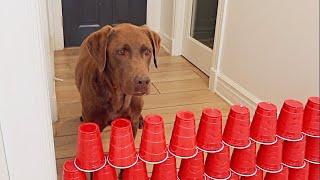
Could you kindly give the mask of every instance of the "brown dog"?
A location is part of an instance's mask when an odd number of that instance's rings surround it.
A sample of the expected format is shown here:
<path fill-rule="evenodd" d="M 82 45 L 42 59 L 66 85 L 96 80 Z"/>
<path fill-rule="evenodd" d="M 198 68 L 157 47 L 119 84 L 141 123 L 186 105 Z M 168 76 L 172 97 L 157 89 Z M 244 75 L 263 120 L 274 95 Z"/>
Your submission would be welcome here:
<path fill-rule="evenodd" d="M 156 55 L 159 51 L 160 47 L 160 37 L 146 26 L 139 27 L 131 24 L 121 24 L 114 27 L 106 26 L 91 34 L 85 39 L 80 48 L 80 56 L 76 68 L 75 75 L 76 85 L 81 95 L 82 111 L 82 118 L 87 122 L 94 122 L 98 124 L 101 131 L 107 126 L 116 118 L 121 117 L 131 119 L 134 136 L 136 135 L 137 128 L 141 125 L 142 119 L 141 113 L 143 105 L 143 100 L 142 95 L 149 94 L 150 88 L 150 79 L 148 75 L 150 62 L 153 56 L 156 67 Z"/>

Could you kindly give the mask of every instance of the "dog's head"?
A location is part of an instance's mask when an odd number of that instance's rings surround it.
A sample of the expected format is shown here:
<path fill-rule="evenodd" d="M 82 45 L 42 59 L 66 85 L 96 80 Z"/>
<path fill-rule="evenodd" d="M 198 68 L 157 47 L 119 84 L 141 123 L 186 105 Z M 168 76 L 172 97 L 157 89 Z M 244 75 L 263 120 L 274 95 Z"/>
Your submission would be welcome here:
<path fill-rule="evenodd" d="M 160 49 L 160 39 L 159 35 L 151 30 L 146 26 L 137 26 L 129 24 L 121 24 L 114 27 L 106 26 L 96 32 L 92 33 L 84 42 L 90 55 L 92 56 L 96 63 L 100 72 L 112 79 L 113 85 L 119 88 L 124 94 L 140 96 L 140 95 L 149 94 L 150 90 L 149 66 L 152 58 L 156 67 L 157 67 L 156 55 L 157 55 Z"/>

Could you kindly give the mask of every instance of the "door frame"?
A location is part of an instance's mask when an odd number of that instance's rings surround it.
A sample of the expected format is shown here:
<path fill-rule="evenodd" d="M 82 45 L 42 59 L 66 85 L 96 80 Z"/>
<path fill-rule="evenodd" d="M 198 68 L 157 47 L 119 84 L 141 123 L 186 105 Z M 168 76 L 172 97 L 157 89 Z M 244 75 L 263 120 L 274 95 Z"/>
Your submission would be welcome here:
<path fill-rule="evenodd" d="M 227 12 L 228 0 L 218 0 L 218 8 L 217 12 L 215 32 L 214 41 L 213 51 L 214 55 L 212 57 L 211 61 L 211 65 L 209 75 L 209 89 L 213 91 L 215 90 L 216 83 L 216 79 L 219 75 L 220 71 L 221 50 L 223 46 L 223 42 L 225 22 L 226 18 L 225 17 Z M 182 54 L 183 32 L 184 34 L 185 29 L 184 25 L 186 20 L 185 13 L 187 6 L 186 0 L 175 0 L 173 16 L 173 31 L 172 50 L 172 55 L 177 56 Z"/>
<path fill-rule="evenodd" d="M 63 26 L 62 5 L 62 0 L 47 0 L 48 4 L 48 8 L 49 22 L 50 31 L 53 32 L 53 36 L 52 40 L 54 45 L 54 50 L 60 50 L 64 49 L 64 37 Z M 161 31 L 160 30 L 161 5 L 161 0 L 147 0 L 147 6 L 146 23 L 150 28 L 157 32 Z"/>

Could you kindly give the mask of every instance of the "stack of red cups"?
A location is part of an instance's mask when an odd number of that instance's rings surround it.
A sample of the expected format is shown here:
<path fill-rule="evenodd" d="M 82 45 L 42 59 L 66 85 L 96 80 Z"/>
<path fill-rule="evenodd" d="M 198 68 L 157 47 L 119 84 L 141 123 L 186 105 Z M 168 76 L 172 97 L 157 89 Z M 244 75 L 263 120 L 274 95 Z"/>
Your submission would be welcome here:
<path fill-rule="evenodd" d="M 311 180 L 320 179 L 320 97 L 309 97 L 304 109 L 303 122 L 303 133 L 306 137 L 305 162 L 306 160 L 309 164 L 309 180 Z"/>

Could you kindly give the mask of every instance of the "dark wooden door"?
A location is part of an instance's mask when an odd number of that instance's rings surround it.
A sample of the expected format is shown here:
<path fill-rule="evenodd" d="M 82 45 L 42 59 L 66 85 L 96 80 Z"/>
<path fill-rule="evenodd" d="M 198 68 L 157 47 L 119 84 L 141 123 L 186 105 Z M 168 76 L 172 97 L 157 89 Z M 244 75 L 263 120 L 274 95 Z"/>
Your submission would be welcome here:
<path fill-rule="evenodd" d="M 64 43 L 65 47 L 78 46 L 82 43 L 83 39 L 91 33 L 99 29 L 103 26 L 109 24 L 125 23 L 126 22 L 138 25 L 142 25 L 146 23 L 146 10 L 147 0 L 62 0 L 63 12 Z"/>

